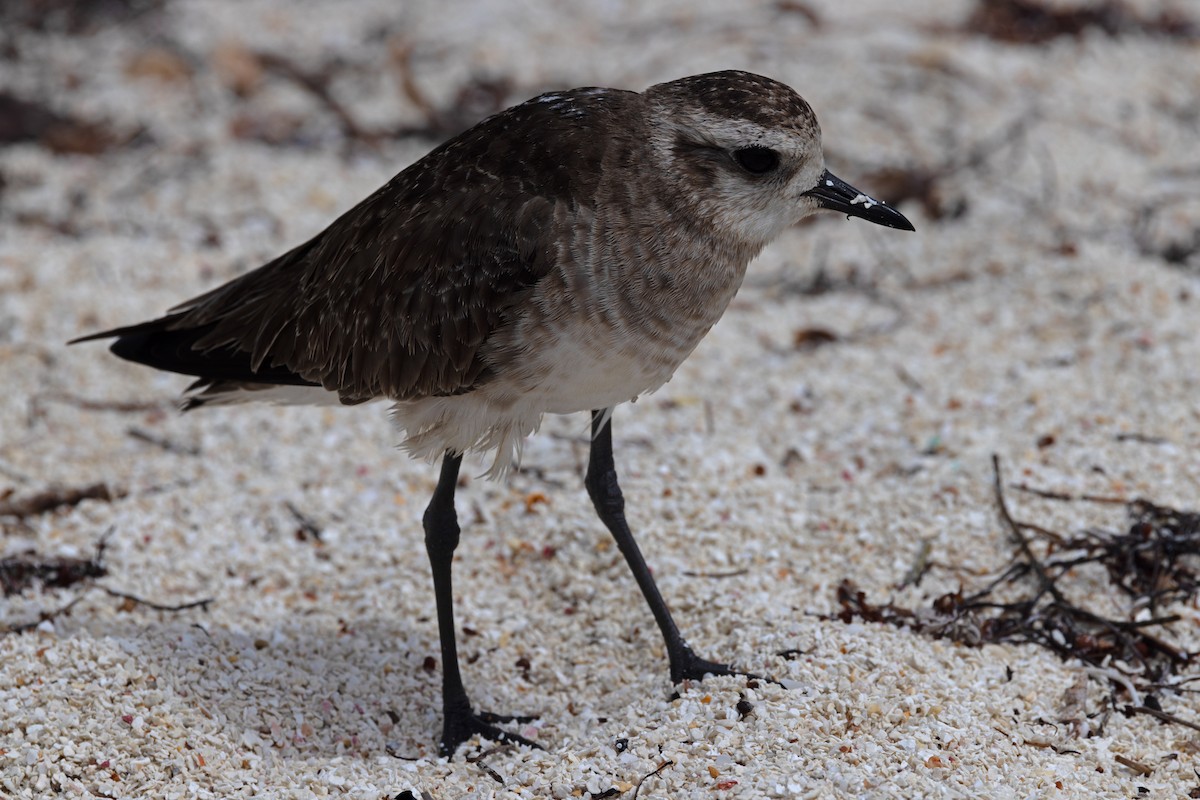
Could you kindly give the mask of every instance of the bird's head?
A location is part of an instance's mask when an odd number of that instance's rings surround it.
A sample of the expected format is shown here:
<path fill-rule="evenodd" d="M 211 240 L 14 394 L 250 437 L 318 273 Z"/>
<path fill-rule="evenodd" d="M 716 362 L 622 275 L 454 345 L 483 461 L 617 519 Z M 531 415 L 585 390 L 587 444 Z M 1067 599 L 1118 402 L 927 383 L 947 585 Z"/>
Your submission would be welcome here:
<path fill-rule="evenodd" d="M 831 209 L 895 229 L 914 230 L 902 214 L 839 180 L 825 168 L 820 128 L 811 107 L 792 88 L 771 79 L 741 71 L 724 71 L 688 77 L 650 87 L 644 94 L 650 110 L 651 146 L 660 168 L 672 174 L 683 204 L 695 210 L 706 221 L 745 242 L 764 245 L 789 226 L 818 209 Z"/>

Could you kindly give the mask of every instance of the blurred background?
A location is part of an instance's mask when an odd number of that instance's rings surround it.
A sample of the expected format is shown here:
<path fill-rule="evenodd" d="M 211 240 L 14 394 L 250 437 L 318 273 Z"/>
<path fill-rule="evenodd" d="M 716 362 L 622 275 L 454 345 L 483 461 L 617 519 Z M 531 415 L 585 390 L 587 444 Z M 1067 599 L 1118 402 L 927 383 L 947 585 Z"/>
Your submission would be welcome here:
<path fill-rule="evenodd" d="M 742 68 L 767 74 L 794 85 L 814 105 L 825 127 L 829 162 L 840 172 L 930 223 L 951 225 L 967 216 L 1001 210 L 1027 220 L 1051 211 L 1061 246 L 1070 248 L 1074 234 L 1127 236 L 1132 245 L 1175 266 L 1193 263 L 1199 237 L 1195 204 L 1195 165 L 1165 157 L 1171 140 L 1196 135 L 1196 48 L 1200 9 L 1178 0 L 963 0 L 885 4 L 835 4 L 806 0 L 759 2 L 402 2 L 198 2 L 194 0 L 7 0 L 0 9 L 0 217 L 5 227 L 45 227 L 70 236 L 140 224 L 114 212 L 123 197 L 157 190 L 165 180 L 184 180 L 231 148 L 278 151 L 284 158 L 315 152 L 379 161 L 381 178 L 430 144 L 449 137 L 489 114 L 548 89 L 594 84 L 639 89 L 650 83 L 713 69 Z M 223 236 L 246 224 L 289 224 L 231 197 L 234 207 L 186 212 L 201 247 L 221 248 Z M 1084 199 L 1128 194 L 1144 164 L 1157 179 L 1108 213 L 1057 217 Z M 53 178 L 44 172 L 53 159 L 73 164 L 77 175 L 138 165 L 117 187 Z"/>

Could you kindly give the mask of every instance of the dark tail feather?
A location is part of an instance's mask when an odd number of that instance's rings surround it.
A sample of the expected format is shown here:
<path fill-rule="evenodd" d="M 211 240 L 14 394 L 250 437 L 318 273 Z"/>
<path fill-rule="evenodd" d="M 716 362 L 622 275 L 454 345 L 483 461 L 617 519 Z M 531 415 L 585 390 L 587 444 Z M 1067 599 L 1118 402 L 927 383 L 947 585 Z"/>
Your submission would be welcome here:
<path fill-rule="evenodd" d="M 69 344 L 107 338 L 116 338 L 110 348 L 113 353 L 123 359 L 158 369 L 198 377 L 201 384 L 229 381 L 234 382 L 281 385 L 316 386 L 321 384 L 306 379 L 283 365 L 260 365 L 257 370 L 252 369 L 250 354 L 231 346 L 203 349 L 196 349 L 195 344 L 212 331 L 215 323 L 192 328 L 172 329 L 172 325 L 182 314 L 169 316 L 139 324 L 88 335 L 71 340 Z"/>

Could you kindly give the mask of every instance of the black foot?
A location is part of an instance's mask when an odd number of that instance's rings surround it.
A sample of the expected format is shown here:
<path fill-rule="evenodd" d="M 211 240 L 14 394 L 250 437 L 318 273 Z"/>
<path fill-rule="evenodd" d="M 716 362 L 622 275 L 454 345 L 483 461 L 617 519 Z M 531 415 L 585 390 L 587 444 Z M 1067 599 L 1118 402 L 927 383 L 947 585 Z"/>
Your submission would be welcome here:
<path fill-rule="evenodd" d="M 672 682 L 677 684 L 687 680 L 701 681 L 706 675 L 725 676 L 735 676 L 782 685 L 779 681 L 752 673 L 736 670 L 726 664 L 710 661 L 697 656 L 685 643 L 677 657 L 671 659 L 670 675 Z"/>
<path fill-rule="evenodd" d="M 518 744 L 537 749 L 544 749 L 539 744 L 519 735 L 513 734 L 498 727 L 493 723 L 529 723 L 538 717 L 532 716 L 500 715 L 487 712 L 474 713 L 468 706 L 465 710 L 447 714 L 444 723 L 443 734 L 439 747 L 440 756 L 451 758 L 459 746 L 477 734 L 486 739 L 506 744 Z"/>

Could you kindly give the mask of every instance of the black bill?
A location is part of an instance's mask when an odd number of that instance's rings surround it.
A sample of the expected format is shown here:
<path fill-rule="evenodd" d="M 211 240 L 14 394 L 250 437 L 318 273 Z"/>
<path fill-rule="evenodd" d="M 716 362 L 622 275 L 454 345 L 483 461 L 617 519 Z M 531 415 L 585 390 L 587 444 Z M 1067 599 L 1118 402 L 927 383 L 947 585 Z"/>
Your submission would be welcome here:
<path fill-rule="evenodd" d="M 817 186 L 804 194 L 814 197 L 821 208 L 838 211 L 851 216 L 859 217 L 880 225 L 892 228 L 911 231 L 915 230 L 914 226 L 899 212 L 883 203 L 861 192 L 826 170 L 819 179 Z"/>

